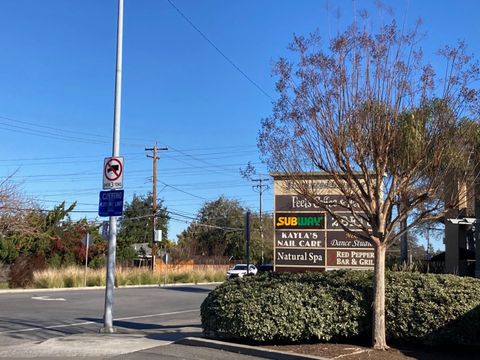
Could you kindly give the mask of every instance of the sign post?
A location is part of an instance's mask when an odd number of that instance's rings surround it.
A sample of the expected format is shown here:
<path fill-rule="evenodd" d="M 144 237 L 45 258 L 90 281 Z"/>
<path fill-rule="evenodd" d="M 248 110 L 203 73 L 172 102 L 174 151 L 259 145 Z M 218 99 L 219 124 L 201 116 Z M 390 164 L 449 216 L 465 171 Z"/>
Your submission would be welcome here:
<path fill-rule="evenodd" d="M 88 260 L 88 256 L 89 246 L 90 236 L 88 232 L 87 231 L 85 242 L 86 240 L 85 247 L 85 259 L 84 278 L 84 287 L 88 286 L 87 285 L 87 276 Z"/>
<path fill-rule="evenodd" d="M 116 61 L 115 92 L 114 113 L 113 136 L 112 157 L 118 158 L 120 154 L 120 124 L 122 76 L 123 22 L 124 0 L 118 0 L 117 44 Z M 115 273 L 116 243 L 117 227 L 117 220 L 115 216 L 109 216 L 109 234 L 106 283 L 105 297 L 104 316 L 104 326 L 101 331 L 107 333 L 114 333 L 113 320 L 113 296 Z M 121 172 L 123 174 L 123 166 Z"/>

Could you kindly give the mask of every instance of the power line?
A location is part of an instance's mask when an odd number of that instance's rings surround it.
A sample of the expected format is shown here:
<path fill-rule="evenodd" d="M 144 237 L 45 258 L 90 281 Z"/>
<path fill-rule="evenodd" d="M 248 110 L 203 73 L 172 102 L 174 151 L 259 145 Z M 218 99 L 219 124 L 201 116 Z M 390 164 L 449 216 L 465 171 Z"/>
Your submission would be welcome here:
<path fill-rule="evenodd" d="M 40 124 L 16 119 L 9 117 L 0 115 L 0 119 L 12 122 L 30 126 L 30 128 L 22 127 L 4 123 L 0 123 L 7 126 L 15 127 L 23 129 L 30 131 L 32 130 L 37 132 L 40 131 L 34 128 L 41 128 L 51 130 L 62 133 L 68 133 L 77 135 L 82 134 L 87 136 L 90 138 L 81 138 L 76 136 L 73 138 L 77 138 L 87 140 L 91 138 L 91 137 L 95 137 L 108 140 L 110 138 L 105 135 L 101 135 L 93 133 L 76 130 L 73 130 L 55 127 Z M 62 136 L 71 137 L 66 135 L 52 133 L 48 132 L 44 133 L 51 134 L 57 136 Z M 109 141 L 101 140 L 103 141 L 97 140 L 101 143 L 106 143 Z M 141 140 L 139 139 L 132 139 L 129 140 Z"/>
<path fill-rule="evenodd" d="M 159 181 L 162 184 L 166 187 L 168 187 L 180 192 L 184 193 L 193 197 L 205 200 L 207 200 L 206 198 L 190 193 L 180 189 L 174 186 L 167 184 L 163 182 Z"/>
<path fill-rule="evenodd" d="M 246 79 L 261 92 L 265 96 L 272 101 L 274 101 L 274 99 L 239 67 L 221 50 L 187 17 L 177 6 L 175 6 L 171 0 L 167 0 L 170 5 L 175 9 L 186 22 L 192 26 L 192 28 L 196 30 L 215 50 L 231 65 Z"/>
<path fill-rule="evenodd" d="M 76 159 L 80 159 L 91 158 L 102 159 L 105 157 L 102 155 L 82 155 L 78 156 L 71 156 L 49 157 L 43 157 L 23 158 L 1 159 L 0 158 L 0 162 L 17 161 L 34 161 L 51 160 L 55 160 Z M 137 153 L 127 153 L 123 155 L 125 156 L 139 155 L 143 155 L 144 154 L 139 152 Z"/>
<path fill-rule="evenodd" d="M 212 168 L 215 168 L 211 171 L 213 171 L 220 174 L 226 174 L 230 176 L 233 176 L 230 169 L 222 168 L 222 166 L 210 163 L 202 159 L 197 158 L 194 156 L 186 153 L 171 146 L 169 146 L 172 150 L 201 163 L 205 164 Z M 194 167 L 199 168 L 199 166 L 196 166 L 184 161 L 177 158 L 172 158 L 172 159 L 177 161 Z M 217 168 L 221 170 L 214 170 Z"/>
<path fill-rule="evenodd" d="M 20 133 L 34 136 L 38 136 L 44 138 L 48 138 L 65 141 L 70 141 L 91 144 L 105 144 L 106 141 L 93 140 L 84 138 L 68 136 L 59 134 L 56 134 L 40 130 L 29 129 L 19 126 L 0 123 L 0 129 L 6 130 L 12 132 Z"/>

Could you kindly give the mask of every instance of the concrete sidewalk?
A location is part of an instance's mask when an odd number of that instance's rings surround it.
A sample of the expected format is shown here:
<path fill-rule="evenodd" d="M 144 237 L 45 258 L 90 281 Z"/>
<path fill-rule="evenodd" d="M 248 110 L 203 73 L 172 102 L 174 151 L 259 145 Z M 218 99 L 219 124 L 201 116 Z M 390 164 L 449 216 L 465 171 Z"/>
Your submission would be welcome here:
<path fill-rule="evenodd" d="M 160 340 L 147 337 L 143 335 L 123 334 L 77 334 L 73 335 L 53 338 L 40 342 L 32 342 L 15 345 L 5 346 L 0 349 L 0 358 L 56 358 L 89 357 L 98 359 L 102 359 L 138 351 L 172 343 L 173 341 Z"/>
<path fill-rule="evenodd" d="M 153 358 L 161 359 L 178 358 L 188 359 L 190 358 L 210 360 L 229 358 L 241 360 L 246 359 L 300 360 L 304 359 L 329 360 L 325 358 L 277 351 L 255 346 L 251 346 L 207 339 L 199 337 L 182 337 L 182 333 L 191 333 L 199 330 L 183 328 L 181 332 L 172 335 L 171 339 L 161 339 L 149 336 L 134 334 L 91 334 L 73 335 L 49 339 L 42 342 L 25 343 L 18 345 L 6 346 L 0 349 L 0 358 L 19 359 L 63 359 L 67 358 L 96 360 L 103 359 L 118 359 L 135 360 Z M 225 354 L 227 351 L 230 355 Z"/>

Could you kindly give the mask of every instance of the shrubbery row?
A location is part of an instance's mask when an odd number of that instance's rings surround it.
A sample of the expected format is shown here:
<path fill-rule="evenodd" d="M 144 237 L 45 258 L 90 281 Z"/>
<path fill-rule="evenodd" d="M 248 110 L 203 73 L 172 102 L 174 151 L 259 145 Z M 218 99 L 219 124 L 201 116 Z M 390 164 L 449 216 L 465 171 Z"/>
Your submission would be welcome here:
<path fill-rule="evenodd" d="M 210 293 L 201 306 L 202 323 L 205 335 L 211 337 L 252 342 L 296 342 L 336 340 L 370 335 L 373 292 L 373 273 L 360 271 L 331 271 L 333 272 L 296 274 L 289 273 L 269 274 L 226 282 Z M 447 275 L 391 272 L 387 274 L 386 299 L 387 338 L 430 345 L 447 344 L 480 345 L 480 280 Z"/>

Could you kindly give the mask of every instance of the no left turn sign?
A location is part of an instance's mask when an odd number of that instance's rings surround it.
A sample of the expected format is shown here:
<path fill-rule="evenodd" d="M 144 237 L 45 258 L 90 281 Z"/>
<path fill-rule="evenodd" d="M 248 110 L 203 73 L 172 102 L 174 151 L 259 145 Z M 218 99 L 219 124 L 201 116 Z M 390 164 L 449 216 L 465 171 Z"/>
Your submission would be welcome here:
<path fill-rule="evenodd" d="M 123 187 L 123 167 L 124 157 L 110 157 L 104 159 L 103 178 L 103 189 L 118 189 Z"/>

